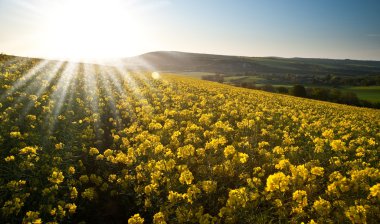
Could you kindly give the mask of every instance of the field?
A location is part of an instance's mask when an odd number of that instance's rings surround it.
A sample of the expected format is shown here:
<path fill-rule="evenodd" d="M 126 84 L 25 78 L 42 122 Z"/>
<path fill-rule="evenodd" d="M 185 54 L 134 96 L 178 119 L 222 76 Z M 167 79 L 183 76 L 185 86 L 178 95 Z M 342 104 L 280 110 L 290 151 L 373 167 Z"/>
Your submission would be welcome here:
<path fill-rule="evenodd" d="M 368 101 L 374 103 L 380 102 L 380 86 L 344 86 L 340 87 L 336 87 L 343 92 L 351 92 L 356 94 L 359 99 Z M 229 76 L 224 79 L 226 84 L 238 85 L 242 83 L 254 83 L 258 87 L 268 84 L 272 85 L 274 87 L 281 87 L 292 88 L 295 84 L 284 83 L 268 80 L 264 78 L 259 77 L 255 76 Z M 324 88 L 332 89 L 337 88 L 332 86 L 324 85 L 320 85 L 304 84 L 305 87 Z M 195 77 L 191 74 L 187 74 L 191 77 Z"/>
<path fill-rule="evenodd" d="M 348 91 L 356 93 L 359 99 L 367 100 L 371 102 L 380 102 L 380 86 L 359 86 L 357 87 L 349 87 L 343 88 L 344 91 Z"/>
<path fill-rule="evenodd" d="M 90 223 L 335 223 L 378 223 L 380 219 L 380 169 L 379 165 L 380 111 L 311 100 L 247 89 L 174 75 L 153 73 L 130 73 L 122 66 L 115 67 L 28 59 L 17 59 L 10 61 L 0 61 L 0 207 L 1 223 L 78 223 L 82 221 Z"/>

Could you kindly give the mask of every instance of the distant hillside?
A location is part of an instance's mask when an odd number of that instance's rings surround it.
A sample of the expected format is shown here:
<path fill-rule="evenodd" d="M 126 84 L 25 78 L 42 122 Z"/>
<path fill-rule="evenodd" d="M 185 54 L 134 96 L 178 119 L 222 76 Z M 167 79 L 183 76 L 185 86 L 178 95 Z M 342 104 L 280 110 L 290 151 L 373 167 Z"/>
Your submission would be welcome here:
<path fill-rule="evenodd" d="M 314 75 L 325 75 L 330 74 L 347 76 L 366 75 L 380 75 L 380 61 L 343 60 L 329 59 L 292 58 L 266 57 L 250 57 L 230 56 L 206 54 L 190 53 L 166 51 L 160 51 L 143 54 L 135 57 L 125 59 L 126 66 L 140 68 L 148 68 L 160 71 L 183 72 L 208 72 L 228 74 L 247 73 L 282 73 Z"/>

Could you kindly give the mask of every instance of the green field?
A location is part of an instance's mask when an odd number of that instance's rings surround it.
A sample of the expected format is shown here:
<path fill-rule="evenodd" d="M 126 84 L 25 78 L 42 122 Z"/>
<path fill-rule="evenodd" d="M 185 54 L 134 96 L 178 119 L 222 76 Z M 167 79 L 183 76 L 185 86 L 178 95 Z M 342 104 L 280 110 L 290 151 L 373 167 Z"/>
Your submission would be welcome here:
<path fill-rule="evenodd" d="M 380 102 L 380 86 L 359 86 L 357 87 L 346 87 L 341 89 L 344 91 L 348 91 L 356 93 L 359 99 L 367 100 L 371 102 Z"/>
<path fill-rule="evenodd" d="M 380 86 L 345 86 L 347 87 L 343 87 L 337 88 L 340 90 L 344 92 L 352 92 L 356 94 L 359 99 L 368 101 L 374 103 L 380 102 Z M 292 88 L 293 86 L 294 85 L 286 84 L 274 84 L 271 86 L 276 87 L 281 87 Z M 311 88 L 310 87 L 314 88 L 318 87 L 319 88 L 333 88 L 329 86 L 303 85 L 307 88 Z M 266 84 L 257 84 L 257 87 L 263 86 Z"/>

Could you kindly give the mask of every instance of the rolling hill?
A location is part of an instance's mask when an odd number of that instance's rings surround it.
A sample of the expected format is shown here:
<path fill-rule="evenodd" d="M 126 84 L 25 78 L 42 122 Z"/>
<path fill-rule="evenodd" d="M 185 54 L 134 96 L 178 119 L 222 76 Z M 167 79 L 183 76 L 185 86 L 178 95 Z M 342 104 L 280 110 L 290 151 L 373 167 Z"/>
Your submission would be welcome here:
<path fill-rule="evenodd" d="M 219 55 L 208 54 L 190 53 L 171 51 L 158 51 L 144 54 L 134 57 L 124 59 L 127 66 L 136 68 L 149 66 L 149 67 L 159 71 L 182 72 L 207 72 L 228 74 L 247 73 L 286 73 L 302 75 L 304 74 L 323 75 L 332 74 L 345 76 L 376 75 L 380 75 L 380 61 L 345 60 L 327 59 L 297 58 L 263 57 L 247 57 Z"/>

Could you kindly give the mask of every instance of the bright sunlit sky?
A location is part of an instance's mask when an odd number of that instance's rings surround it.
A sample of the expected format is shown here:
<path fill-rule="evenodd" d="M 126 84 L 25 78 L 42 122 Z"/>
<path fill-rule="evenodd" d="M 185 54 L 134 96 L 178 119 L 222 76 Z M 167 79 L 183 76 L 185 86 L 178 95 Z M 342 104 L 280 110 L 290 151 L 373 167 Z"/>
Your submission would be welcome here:
<path fill-rule="evenodd" d="M 322 58 L 342 58 L 380 60 L 380 0 L 374 0 L 248 0 L 77 0 L 0 0 L 0 52 L 17 55 L 50 58 L 111 58 L 132 56 L 152 51 L 165 50 L 248 56 L 313 57 Z"/>

